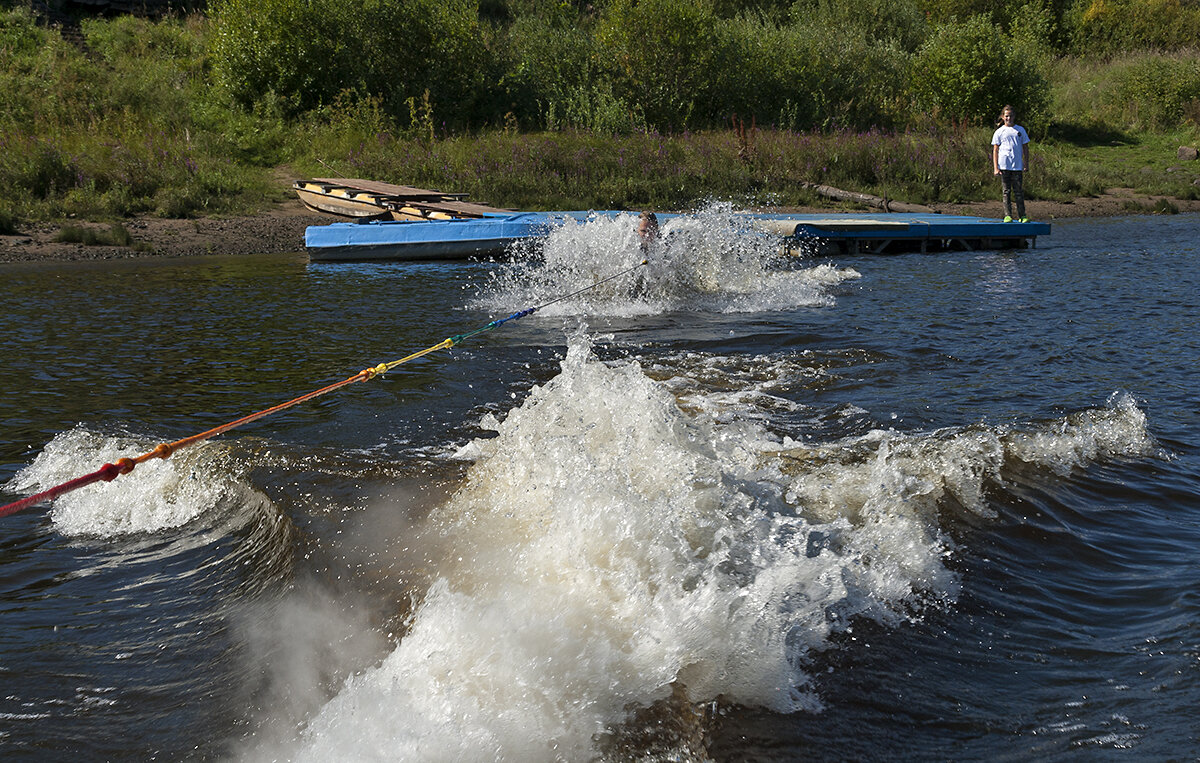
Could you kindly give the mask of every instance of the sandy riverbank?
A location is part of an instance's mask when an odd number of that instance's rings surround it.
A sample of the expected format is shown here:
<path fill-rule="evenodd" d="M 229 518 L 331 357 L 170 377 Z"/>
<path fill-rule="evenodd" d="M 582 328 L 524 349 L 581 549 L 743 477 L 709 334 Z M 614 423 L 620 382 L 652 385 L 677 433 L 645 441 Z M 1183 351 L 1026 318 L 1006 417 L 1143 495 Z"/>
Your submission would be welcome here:
<path fill-rule="evenodd" d="M 0 263 L 23 262 L 119 259 L 141 257 L 179 257 L 216 254 L 233 255 L 302 252 L 305 227 L 335 222 L 333 217 L 309 211 L 296 198 L 278 203 L 259 214 L 243 217 L 221 217 L 181 220 L 148 217 L 129 220 L 123 223 L 141 247 L 86 246 L 82 244 L 56 242 L 54 238 L 63 224 L 40 224 L 27 226 L 15 235 L 0 236 Z M 1052 221 L 1056 219 L 1137 214 L 1140 209 L 1149 212 L 1158 197 L 1141 197 L 1126 189 L 1112 189 L 1104 196 L 1077 199 L 1071 202 L 1029 201 L 1026 209 L 1034 220 Z M 937 212 L 999 218 L 1003 214 L 999 200 L 961 205 L 932 205 Z M 1200 201 L 1169 200 L 1180 212 L 1200 212 Z M 807 213 L 852 211 L 850 207 L 832 208 L 789 208 L 785 211 Z M 75 223 L 103 230 L 109 228 L 106 224 Z"/>

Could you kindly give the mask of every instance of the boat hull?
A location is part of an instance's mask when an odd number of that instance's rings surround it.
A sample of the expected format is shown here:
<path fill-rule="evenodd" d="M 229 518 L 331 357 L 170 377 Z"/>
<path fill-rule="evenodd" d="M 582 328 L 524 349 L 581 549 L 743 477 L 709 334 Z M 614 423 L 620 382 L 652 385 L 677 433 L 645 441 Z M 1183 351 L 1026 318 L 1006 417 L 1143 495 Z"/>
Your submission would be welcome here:
<path fill-rule="evenodd" d="M 356 193 L 349 189 L 333 188 L 326 184 L 298 181 L 293 185 L 298 197 L 305 206 L 314 211 L 355 219 L 382 219 L 390 217 L 391 212 L 375 194 Z"/>

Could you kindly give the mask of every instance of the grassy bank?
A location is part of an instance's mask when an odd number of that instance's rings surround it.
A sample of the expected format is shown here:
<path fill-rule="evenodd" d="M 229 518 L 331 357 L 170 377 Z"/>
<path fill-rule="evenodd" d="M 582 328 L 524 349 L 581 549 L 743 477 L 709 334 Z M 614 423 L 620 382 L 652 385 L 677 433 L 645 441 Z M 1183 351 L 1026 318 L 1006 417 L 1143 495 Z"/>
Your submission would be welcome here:
<path fill-rule="evenodd" d="M 977 201 L 994 198 L 997 184 L 991 172 L 990 128 L 932 128 L 919 132 L 841 131 L 809 134 L 769 129 L 711 131 L 665 135 L 650 132 L 616 136 L 577 132 L 524 134 L 499 132 L 426 141 L 381 132 L 363 133 L 346 124 L 311 130 L 312 137 L 294 157 L 292 167 L 298 174 L 328 176 L 331 170 L 348 177 L 368 177 L 465 192 L 498 205 L 523 209 L 651 208 L 680 209 L 711 198 L 750 204 L 809 205 L 821 203 L 806 184 L 820 183 L 913 203 Z M 1193 137 L 1190 132 L 1125 134 L 1108 131 L 1048 138 L 1033 145 L 1029 189 L 1033 198 L 1060 200 L 1101 194 L 1108 187 L 1130 187 L 1143 194 L 1200 199 L 1200 164 L 1186 168 L 1175 158 L 1178 144 Z"/>
<path fill-rule="evenodd" d="M 528 133 L 497 131 L 429 140 L 343 122 L 299 127 L 280 152 L 290 178 L 340 176 L 366 178 L 464 193 L 500 207 L 531 210 L 609 208 L 682 210 L 708 200 L 727 200 L 750 205 L 822 205 L 808 184 L 819 183 L 914 203 L 992 200 L 997 192 L 990 165 L 990 128 L 933 128 L 920 132 L 841 131 L 825 133 L 801 133 L 771 129 L 708 131 L 667 135 L 651 132 L 611 135 L 572 131 Z M 269 202 L 291 194 L 275 164 L 240 163 L 203 153 L 202 142 L 181 140 L 130 144 L 97 139 L 90 145 L 77 143 L 70 149 L 30 139 L 23 150 L 0 158 L 0 179 L 8 171 L 3 207 L 12 222 L 76 217 L 104 221 L 144 214 L 172 217 L 252 213 Z M 1032 199 L 1064 200 L 1102 194 L 1107 187 L 1129 187 L 1141 194 L 1186 199 L 1200 199 L 1200 164 L 1177 161 L 1177 145 L 1193 139 L 1191 133 L 1121 133 L 1100 130 L 1034 142 L 1027 190 Z M 15 156 L 26 163 L 12 174 Z M 40 191 L 21 198 L 29 187 Z"/>
<path fill-rule="evenodd" d="M 709 199 L 788 205 L 819 203 L 805 185 L 819 183 L 911 202 L 964 202 L 989 199 L 997 194 L 990 170 L 990 128 L 982 120 L 954 120 L 920 113 L 920 102 L 889 102 L 884 110 L 848 106 L 851 95 L 814 91 L 809 103 L 780 111 L 775 119 L 710 119 L 701 129 L 654 129 L 640 110 L 629 107 L 615 84 L 591 85 L 589 100 L 545 104 L 522 113 L 517 104 L 486 127 L 450 126 L 436 96 L 409 96 L 401 109 L 383 97 L 350 90 L 299 108 L 294 96 L 272 90 L 240 103 L 214 73 L 214 20 L 201 16 L 153 21 L 128 17 L 84 20 L 75 37 L 38 24 L 26 10 L 0 11 L 0 232 L 15 230 L 24 222 L 73 218 L 110 222 L 141 214 L 174 218 L 250 213 L 290 192 L 279 175 L 362 177 L 466 193 L 496 205 L 524 209 L 635 208 L 683 209 Z M 1180 199 L 1200 199 L 1200 163 L 1176 160 L 1178 145 L 1200 145 L 1200 65 L 1194 52 L 1138 52 L 1091 59 L 1046 51 L 1043 69 L 1048 77 L 1043 111 L 1031 125 L 1033 161 L 1027 188 L 1033 198 L 1064 200 L 1118 186 Z M 513 52 L 500 37 L 528 19 L 490 30 L 491 53 Z M 855 115 L 891 123 L 887 129 L 836 126 Z M 779 34 L 812 34 L 813 29 L 779 24 Z M 814 82 L 812 87 L 847 88 L 858 81 Z M 520 67 L 493 79 L 510 84 Z M 915 55 L 896 48 L 894 64 Z M 798 56 L 834 54 L 814 47 Z M 914 47 L 924 33 L 913 25 Z M 884 92 L 878 82 L 864 92 Z M 899 76 L 896 67 L 877 76 Z M 729 28 L 749 29 L 744 19 Z"/>

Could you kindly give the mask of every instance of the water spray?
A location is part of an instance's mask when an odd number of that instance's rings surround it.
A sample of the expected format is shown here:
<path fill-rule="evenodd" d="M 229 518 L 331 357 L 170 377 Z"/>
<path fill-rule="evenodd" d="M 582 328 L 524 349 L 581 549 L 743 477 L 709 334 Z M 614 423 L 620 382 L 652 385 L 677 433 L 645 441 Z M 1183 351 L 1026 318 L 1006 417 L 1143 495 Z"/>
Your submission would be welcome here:
<path fill-rule="evenodd" d="M 134 458 L 121 458 L 112 463 L 106 463 L 94 472 L 75 478 L 46 490 L 0 507 L 0 517 L 7 516 L 44 501 L 50 501 L 64 494 L 100 481 L 110 482 L 119 476 L 131 472 L 139 464 L 155 458 L 166 459 L 179 450 L 217 436 L 235 428 L 308 401 L 357 382 L 367 381 L 408 362 L 442 349 L 450 349 L 467 339 L 499 327 L 508 322 L 518 320 L 551 305 L 564 301 L 626 275 L 647 264 L 648 260 L 644 259 L 635 265 L 596 281 L 589 285 L 535 306 L 492 321 L 483 326 L 463 334 L 454 335 L 424 349 L 398 359 L 365 369 L 343 380 L 315 390 L 278 405 L 259 411 L 200 433 L 169 443 L 161 443 L 153 449 Z"/>

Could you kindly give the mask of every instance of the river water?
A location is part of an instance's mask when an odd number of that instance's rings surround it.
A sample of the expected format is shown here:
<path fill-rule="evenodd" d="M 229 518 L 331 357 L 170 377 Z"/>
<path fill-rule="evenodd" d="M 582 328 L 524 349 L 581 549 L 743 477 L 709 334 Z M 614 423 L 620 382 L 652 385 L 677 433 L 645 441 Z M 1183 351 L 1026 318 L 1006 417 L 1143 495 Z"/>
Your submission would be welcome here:
<path fill-rule="evenodd" d="M 1197 215 L 1058 221 L 1035 250 L 776 261 L 773 241 L 729 234 L 725 209 L 667 221 L 668 240 L 636 271 L 395 369 L 0 522 L 0 755 L 6 760 L 662 760 L 1195 758 L 1200 752 L 1200 247 Z M 310 264 L 302 255 L 4 266 L 0 323 L 0 499 L 6 502 L 242 416 L 576 290 L 640 261 L 631 217 L 571 225 L 550 237 L 543 256 L 509 263 Z"/>

